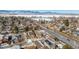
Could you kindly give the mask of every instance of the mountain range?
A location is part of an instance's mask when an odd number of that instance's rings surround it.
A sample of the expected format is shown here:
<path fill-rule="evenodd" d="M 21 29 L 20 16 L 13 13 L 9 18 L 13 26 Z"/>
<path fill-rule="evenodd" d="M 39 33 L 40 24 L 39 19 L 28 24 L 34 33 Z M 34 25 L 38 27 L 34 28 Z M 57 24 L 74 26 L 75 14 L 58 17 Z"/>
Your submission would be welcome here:
<path fill-rule="evenodd" d="M 0 14 L 68 14 L 69 15 L 70 14 L 75 15 L 75 14 L 79 15 L 79 10 L 0 10 Z"/>

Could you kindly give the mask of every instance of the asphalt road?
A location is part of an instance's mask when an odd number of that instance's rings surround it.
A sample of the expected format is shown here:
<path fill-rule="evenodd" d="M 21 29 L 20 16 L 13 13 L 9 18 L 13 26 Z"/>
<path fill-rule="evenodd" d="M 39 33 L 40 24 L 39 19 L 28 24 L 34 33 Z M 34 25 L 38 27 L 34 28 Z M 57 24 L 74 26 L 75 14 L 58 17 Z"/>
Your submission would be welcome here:
<path fill-rule="evenodd" d="M 76 41 L 72 39 L 70 39 L 56 32 L 52 30 L 48 29 L 40 25 L 40 27 L 42 27 L 42 29 L 43 29 L 50 34 L 56 37 L 60 40 L 68 44 L 74 48 L 79 48 L 78 45 L 77 43 L 76 45 Z"/>

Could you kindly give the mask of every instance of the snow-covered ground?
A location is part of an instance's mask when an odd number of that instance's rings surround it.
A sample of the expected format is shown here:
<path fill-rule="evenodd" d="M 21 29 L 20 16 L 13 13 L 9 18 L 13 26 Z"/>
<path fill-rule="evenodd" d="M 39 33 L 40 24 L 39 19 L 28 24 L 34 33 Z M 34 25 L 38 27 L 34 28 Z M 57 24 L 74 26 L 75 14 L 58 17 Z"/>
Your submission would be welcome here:
<path fill-rule="evenodd" d="M 54 14 L 49 15 L 45 15 L 47 14 L 43 15 L 37 15 L 39 14 L 34 15 L 36 14 L 32 15 L 34 14 L 30 15 L 32 14 L 26 15 L 27 14 L 23 15 L 22 13 L 22 15 L 10 14 L 0 14 L 0 16 L 17 16 L 30 17 L 53 17 L 53 16 L 57 17 L 61 16 L 66 17 L 79 17 L 79 15 L 54 15 L 56 14 L 52 15 Z"/>

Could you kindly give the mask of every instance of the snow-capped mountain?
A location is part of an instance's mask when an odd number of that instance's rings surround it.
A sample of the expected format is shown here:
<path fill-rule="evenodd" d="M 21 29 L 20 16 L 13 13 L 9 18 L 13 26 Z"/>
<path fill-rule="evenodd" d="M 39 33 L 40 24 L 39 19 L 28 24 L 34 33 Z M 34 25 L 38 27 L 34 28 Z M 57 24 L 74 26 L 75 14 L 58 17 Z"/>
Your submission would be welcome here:
<path fill-rule="evenodd" d="M 70 14 L 74 15 L 75 14 L 79 14 L 79 10 L 0 10 L 0 14 Z"/>

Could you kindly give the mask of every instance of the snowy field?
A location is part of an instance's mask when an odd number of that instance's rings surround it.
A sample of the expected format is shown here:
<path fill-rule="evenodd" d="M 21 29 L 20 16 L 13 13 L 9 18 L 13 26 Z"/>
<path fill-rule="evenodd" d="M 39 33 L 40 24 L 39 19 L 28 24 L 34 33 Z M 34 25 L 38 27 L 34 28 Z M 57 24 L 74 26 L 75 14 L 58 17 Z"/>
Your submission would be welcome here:
<path fill-rule="evenodd" d="M 49 15 L 44 14 L 46 15 L 41 15 L 35 14 L 37 15 L 33 14 L 32 15 L 30 14 L 28 15 L 24 14 L 26 15 L 22 14 L 23 15 L 15 14 L 0 14 L 0 16 L 17 16 L 30 17 L 54 17 L 52 16 L 59 17 L 59 16 L 66 17 L 79 17 L 79 15 L 58 15 L 54 14 L 53 16 L 53 14 Z"/>

